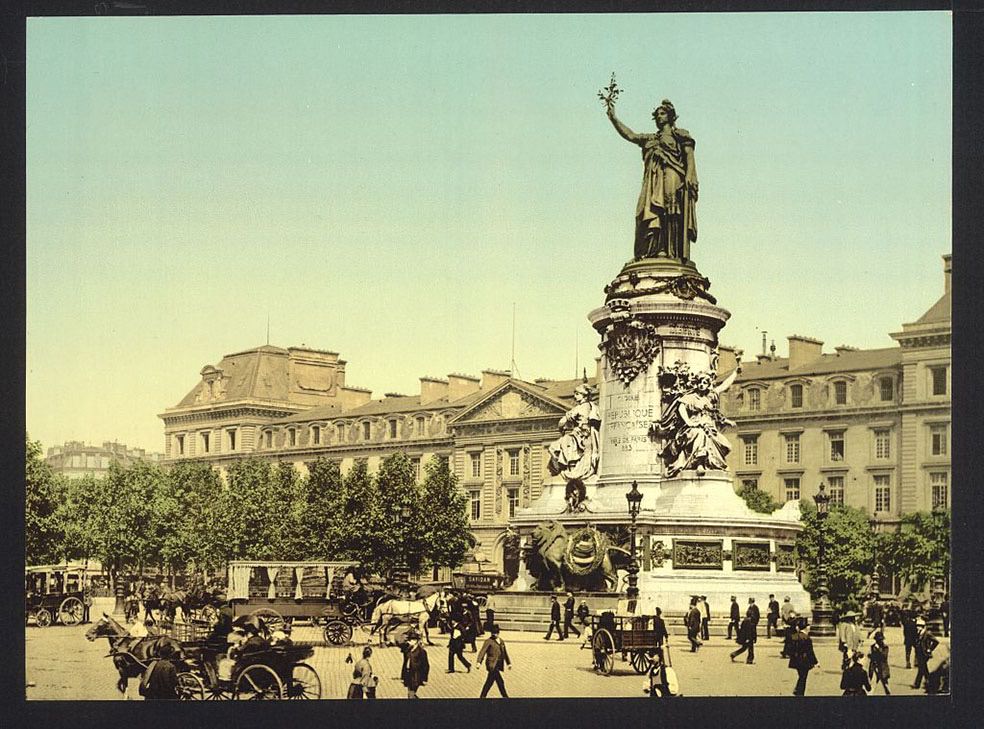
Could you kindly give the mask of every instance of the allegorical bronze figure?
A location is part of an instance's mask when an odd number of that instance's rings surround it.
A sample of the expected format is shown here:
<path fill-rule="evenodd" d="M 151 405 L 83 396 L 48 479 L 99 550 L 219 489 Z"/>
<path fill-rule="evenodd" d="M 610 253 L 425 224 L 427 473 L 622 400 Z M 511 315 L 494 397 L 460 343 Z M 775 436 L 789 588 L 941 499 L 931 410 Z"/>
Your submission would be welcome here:
<path fill-rule="evenodd" d="M 671 102 L 664 99 L 652 114 L 658 128 L 656 134 L 641 134 L 634 132 L 617 118 L 614 111 L 615 101 L 621 90 L 617 87 L 613 73 L 610 85 L 598 93 L 605 105 L 608 117 L 619 134 L 627 140 L 641 147 L 644 166 L 643 181 L 636 211 L 635 259 L 664 258 L 688 261 L 690 257 L 690 244 L 698 238 L 695 206 L 698 196 L 698 184 L 694 154 L 695 142 L 688 131 L 676 127 L 677 114 Z"/>

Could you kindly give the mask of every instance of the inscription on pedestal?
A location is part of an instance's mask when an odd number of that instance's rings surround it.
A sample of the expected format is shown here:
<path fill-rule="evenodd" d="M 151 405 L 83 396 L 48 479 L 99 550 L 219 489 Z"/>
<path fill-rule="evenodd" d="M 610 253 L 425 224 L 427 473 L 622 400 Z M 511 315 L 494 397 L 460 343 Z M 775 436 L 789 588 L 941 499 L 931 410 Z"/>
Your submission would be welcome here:
<path fill-rule="evenodd" d="M 630 385 L 626 385 L 607 369 L 602 393 L 601 404 L 602 416 L 601 431 L 602 451 L 600 475 L 604 477 L 659 473 L 660 465 L 655 452 L 655 446 L 648 434 L 649 426 L 653 420 L 659 417 L 659 392 L 656 378 L 647 371 L 635 378 Z"/>

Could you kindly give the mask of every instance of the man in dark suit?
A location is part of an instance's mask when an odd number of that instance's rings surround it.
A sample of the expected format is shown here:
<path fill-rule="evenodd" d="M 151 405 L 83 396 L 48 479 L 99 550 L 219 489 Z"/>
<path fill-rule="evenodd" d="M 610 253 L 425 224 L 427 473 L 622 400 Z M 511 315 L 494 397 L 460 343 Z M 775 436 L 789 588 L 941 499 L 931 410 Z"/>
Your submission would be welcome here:
<path fill-rule="evenodd" d="M 737 597 L 733 595 L 731 596 L 730 619 L 728 626 L 728 638 L 730 641 L 733 637 L 733 630 L 735 633 L 738 631 L 740 623 L 740 608 L 737 602 Z"/>
<path fill-rule="evenodd" d="M 798 679 L 792 695 L 797 696 L 804 696 L 809 671 L 818 666 L 818 661 L 815 654 L 811 637 L 805 632 L 806 618 L 796 619 L 795 612 L 791 614 L 792 623 L 787 638 L 789 661 L 788 666 L 798 672 Z"/>
<path fill-rule="evenodd" d="M 700 596 L 700 608 L 702 613 L 701 618 L 701 639 L 705 641 L 709 640 L 709 624 L 711 616 L 709 605 L 706 594 L 705 595 Z"/>
<path fill-rule="evenodd" d="M 697 596 L 691 598 L 689 609 L 685 617 L 685 622 L 687 629 L 688 638 L 691 644 L 691 652 L 696 652 L 701 644 L 699 639 L 702 615 L 697 605 Z"/>
<path fill-rule="evenodd" d="M 774 629 L 778 634 L 778 624 L 780 611 L 780 607 L 778 602 L 775 598 L 774 594 L 770 594 L 769 599 L 767 617 L 767 639 L 771 638 L 772 632 Z"/>
<path fill-rule="evenodd" d="M 575 601 L 572 592 L 567 592 L 567 598 L 564 605 L 564 614 L 563 637 L 566 639 L 569 635 L 569 631 L 573 631 L 578 638 L 582 634 L 573 624 L 575 613 Z"/>
<path fill-rule="evenodd" d="M 408 698 L 413 699 L 419 698 L 416 693 L 420 686 L 426 685 L 429 675 L 429 663 L 427 654 L 420 641 L 420 634 L 412 630 L 408 636 L 408 642 L 405 647 L 403 667 L 401 673 L 401 678 L 408 691 Z"/>
<path fill-rule="evenodd" d="M 503 666 L 511 668 L 511 664 L 505 644 L 499 636 L 500 630 L 498 624 L 493 624 L 490 629 L 490 635 L 484 643 L 476 659 L 479 663 L 485 658 L 488 675 L 479 698 L 485 698 L 494 682 L 503 698 L 508 698 L 502 675 Z"/>
<path fill-rule="evenodd" d="M 556 626 L 558 636 L 558 640 L 564 640 L 563 630 L 560 621 L 560 606 L 555 595 L 551 595 L 551 622 L 544 640 L 549 640 Z"/>
<path fill-rule="evenodd" d="M 748 607 L 746 611 L 746 616 L 739 629 L 738 642 L 742 647 L 730 654 L 732 662 L 736 656 L 747 651 L 747 655 L 746 664 L 754 664 L 754 645 L 757 640 L 757 627 L 760 617 L 760 612 L 758 607 L 755 603 L 754 597 L 750 597 Z"/>
<path fill-rule="evenodd" d="M 942 622 L 944 637 L 949 637 L 950 621 L 950 610 L 949 593 L 946 592 L 943 600 L 940 605 L 940 611 Z"/>

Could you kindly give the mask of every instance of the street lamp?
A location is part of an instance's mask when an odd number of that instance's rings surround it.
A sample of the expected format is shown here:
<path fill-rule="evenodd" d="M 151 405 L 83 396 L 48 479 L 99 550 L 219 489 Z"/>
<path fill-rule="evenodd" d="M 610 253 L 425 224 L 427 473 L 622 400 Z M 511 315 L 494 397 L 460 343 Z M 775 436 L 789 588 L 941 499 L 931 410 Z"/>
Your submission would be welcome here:
<path fill-rule="evenodd" d="M 630 549 L 631 561 L 628 567 L 628 586 L 626 595 L 629 600 L 638 599 L 639 593 L 637 585 L 639 567 L 636 555 L 636 520 L 639 513 L 643 495 L 638 489 L 638 482 L 633 480 L 631 490 L 626 493 L 626 497 L 630 519 Z"/>
<path fill-rule="evenodd" d="M 829 601 L 825 554 L 826 543 L 825 524 L 829 509 L 829 502 L 831 497 L 826 492 L 826 484 L 821 481 L 818 493 L 814 496 L 817 512 L 818 538 L 819 537 L 817 567 L 816 596 L 812 609 L 813 617 L 811 629 L 811 635 L 821 637 L 834 635 L 835 631 L 832 619 L 833 611 Z"/>

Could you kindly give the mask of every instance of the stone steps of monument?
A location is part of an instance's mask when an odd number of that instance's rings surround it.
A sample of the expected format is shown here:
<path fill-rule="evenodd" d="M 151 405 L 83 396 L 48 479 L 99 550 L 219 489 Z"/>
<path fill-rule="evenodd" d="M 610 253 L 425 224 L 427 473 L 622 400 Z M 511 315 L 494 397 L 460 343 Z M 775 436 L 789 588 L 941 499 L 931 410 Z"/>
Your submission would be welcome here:
<path fill-rule="evenodd" d="M 498 608 L 495 613 L 495 621 L 504 630 L 514 630 L 528 632 L 546 632 L 550 623 L 550 614 L 549 607 L 523 607 Z M 670 635 L 686 635 L 686 628 L 683 624 L 683 614 L 663 614 Z M 727 638 L 728 620 L 717 620 L 712 618 L 708 627 L 710 636 L 714 638 Z M 764 625 L 760 625 L 759 632 L 763 637 L 765 633 Z M 579 625 L 579 621 L 575 620 L 575 625 Z"/>

